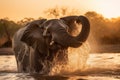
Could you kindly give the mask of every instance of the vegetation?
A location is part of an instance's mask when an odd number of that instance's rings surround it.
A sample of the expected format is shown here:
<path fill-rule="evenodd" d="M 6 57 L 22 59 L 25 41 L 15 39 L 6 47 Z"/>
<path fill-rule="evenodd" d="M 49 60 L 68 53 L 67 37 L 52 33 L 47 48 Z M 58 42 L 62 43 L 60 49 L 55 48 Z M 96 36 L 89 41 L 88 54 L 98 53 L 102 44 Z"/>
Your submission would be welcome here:
<path fill-rule="evenodd" d="M 85 17 L 86 15 L 90 21 L 91 25 L 91 32 L 89 40 L 92 37 L 101 44 L 120 44 L 120 16 L 119 18 L 115 18 L 109 19 L 103 17 L 102 15 L 95 12 L 89 12 L 85 13 Z M 16 22 L 12 21 L 7 18 L 8 19 L 0 19 L 0 46 L 1 46 L 6 42 L 12 39 L 12 38 L 14 34 L 18 29 L 22 27 L 27 23 L 35 19 L 31 18 L 24 18 L 23 20 Z M 47 18 L 57 18 L 70 15 L 80 15 L 80 12 L 78 10 L 74 9 L 70 9 L 63 7 L 64 8 L 60 8 L 56 7 L 58 8 L 52 8 L 45 11 L 44 12 Z M 42 18 L 41 16 L 37 19 L 41 19 Z"/>
<path fill-rule="evenodd" d="M 89 18 L 91 25 L 91 35 L 98 41 L 99 41 L 100 44 L 120 44 L 120 17 L 118 18 L 107 19 L 105 18 L 101 15 L 95 12 L 87 12 L 85 15 Z"/>

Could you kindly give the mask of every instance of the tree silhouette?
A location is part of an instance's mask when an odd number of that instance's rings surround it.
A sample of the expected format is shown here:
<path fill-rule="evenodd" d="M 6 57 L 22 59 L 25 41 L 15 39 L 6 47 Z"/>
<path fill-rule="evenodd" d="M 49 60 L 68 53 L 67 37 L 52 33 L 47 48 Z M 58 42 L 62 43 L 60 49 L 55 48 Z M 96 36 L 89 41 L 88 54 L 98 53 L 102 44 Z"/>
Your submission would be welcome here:
<path fill-rule="evenodd" d="M 80 12 L 76 9 L 70 9 L 66 7 L 54 7 L 56 8 L 52 8 L 48 9 L 45 11 L 44 12 L 47 18 L 58 18 L 71 15 L 78 15 Z"/>
<path fill-rule="evenodd" d="M 3 25 L 4 30 L 7 37 L 7 41 L 3 44 L 2 45 L 1 47 L 12 47 L 12 41 L 10 37 L 10 34 L 8 30 L 8 26 L 6 21 L 2 19 L 0 20 Z"/>
<path fill-rule="evenodd" d="M 21 20 L 16 23 L 20 25 L 23 26 L 28 23 L 34 20 L 34 18 L 25 18 Z"/>

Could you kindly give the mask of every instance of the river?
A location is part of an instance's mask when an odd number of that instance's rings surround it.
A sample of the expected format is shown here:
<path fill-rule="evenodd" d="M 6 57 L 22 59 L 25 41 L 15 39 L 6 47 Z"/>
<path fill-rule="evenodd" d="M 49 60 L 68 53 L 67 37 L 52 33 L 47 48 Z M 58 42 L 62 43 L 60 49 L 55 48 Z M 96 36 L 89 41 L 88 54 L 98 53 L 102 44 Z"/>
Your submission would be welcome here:
<path fill-rule="evenodd" d="M 18 73 L 17 71 L 15 57 L 12 55 L 4 55 L 0 56 L 0 80 L 120 80 L 120 53 L 91 53 L 93 54 L 89 54 L 89 56 L 87 60 L 87 62 L 83 70 L 75 69 L 77 70 L 71 71 L 67 70 L 53 75 L 42 75 L 36 74 L 22 73 Z M 77 67 L 80 65 L 74 65 L 75 67 L 78 66 Z"/>

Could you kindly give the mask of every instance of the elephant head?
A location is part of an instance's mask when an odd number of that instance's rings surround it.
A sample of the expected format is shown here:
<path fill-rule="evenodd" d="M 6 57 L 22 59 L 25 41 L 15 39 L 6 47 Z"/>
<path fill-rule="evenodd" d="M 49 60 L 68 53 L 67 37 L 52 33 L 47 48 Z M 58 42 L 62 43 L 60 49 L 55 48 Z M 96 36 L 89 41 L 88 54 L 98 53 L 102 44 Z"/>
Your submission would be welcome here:
<path fill-rule="evenodd" d="M 70 47 L 68 46 L 73 47 L 78 47 L 82 45 L 82 43 L 86 41 L 88 37 L 90 30 L 90 24 L 87 18 L 83 16 L 67 16 L 69 17 L 65 17 L 58 19 L 54 19 L 46 21 L 43 25 L 43 26 L 45 29 L 43 35 L 47 34 L 51 34 L 52 38 L 52 43 L 54 42 L 62 46 L 63 47 Z M 80 22 L 82 25 L 82 29 L 80 33 L 76 36 L 72 36 L 71 34 L 73 30 L 76 26 L 75 24 L 77 23 L 79 24 Z"/>
<path fill-rule="evenodd" d="M 55 42 L 61 45 L 62 46 L 67 47 L 71 46 L 69 47 L 78 47 L 82 45 L 82 43 L 86 41 L 88 37 L 90 30 L 90 24 L 87 18 L 83 16 L 69 16 L 67 17 L 63 17 L 59 19 L 53 19 L 49 20 L 43 19 L 40 21 L 35 21 L 29 24 L 28 23 L 28 27 L 24 33 L 21 39 L 24 43 L 25 42 L 31 46 L 33 46 L 33 42 L 34 44 L 37 39 L 39 43 L 40 42 L 45 40 L 41 40 L 43 39 L 43 36 L 47 36 L 48 35 L 52 37 L 52 40 L 50 41 Z M 80 22 L 82 25 L 82 29 L 80 33 L 76 36 L 73 36 L 70 34 L 76 26 L 75 27 L 75 22 L 79 24 Z M 39 41 L 40 40 L 42 41 Z"/>

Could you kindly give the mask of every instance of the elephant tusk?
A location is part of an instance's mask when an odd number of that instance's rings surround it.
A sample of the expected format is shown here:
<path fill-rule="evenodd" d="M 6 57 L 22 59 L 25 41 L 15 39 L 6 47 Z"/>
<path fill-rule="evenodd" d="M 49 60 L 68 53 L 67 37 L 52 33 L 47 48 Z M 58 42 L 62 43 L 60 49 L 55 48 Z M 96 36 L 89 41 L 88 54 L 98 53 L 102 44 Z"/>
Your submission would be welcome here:
<path fill-rule="evenodd" d="M 51 40 L 50 45 L 53 45 L 54 43 L 54 41 L 52 41 Z"/>

